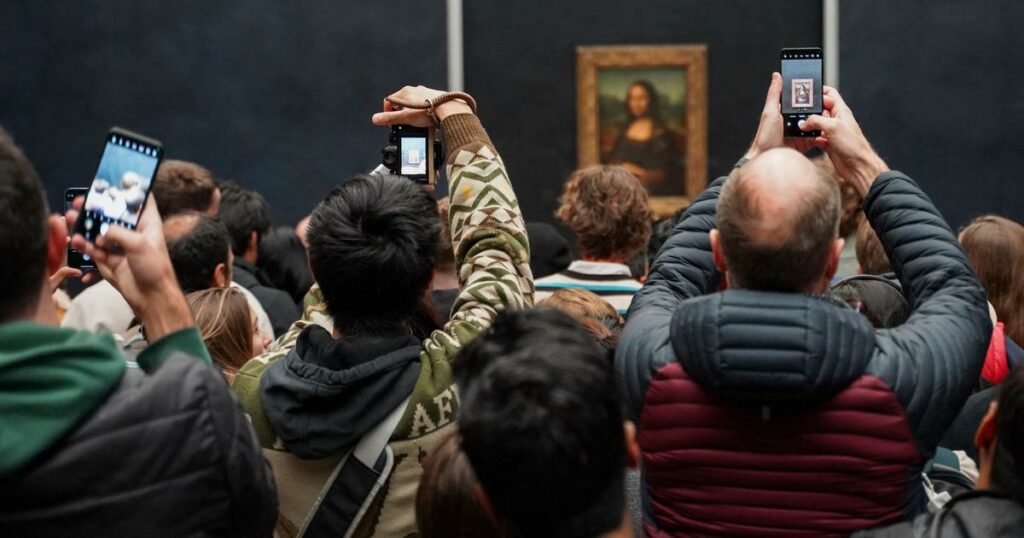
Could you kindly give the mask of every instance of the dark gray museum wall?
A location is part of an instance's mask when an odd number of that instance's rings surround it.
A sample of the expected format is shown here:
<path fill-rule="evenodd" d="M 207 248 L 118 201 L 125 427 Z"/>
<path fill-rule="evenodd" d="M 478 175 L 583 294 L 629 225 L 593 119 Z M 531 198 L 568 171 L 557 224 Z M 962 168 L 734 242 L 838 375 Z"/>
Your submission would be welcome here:
<path fill-rule="evenodd" d="M 708 44 L 708 122 L 709 180 L 727 172 L 752 141 L 772 71 L 779 68 L 778 51 L 786 46 L 820 46 L 822 38 L 821 0 L 763 2 L 759 1 L 654 0 L 629 2 L 619 0 L 527 1 L 471 1 L 465 1 L 465 85 L 480 103 L 480 114 L 506 164 L 528 219 L 550 221 L 566 176 L 576 167 L 576 47 L 582 45 L 659 44 Z"/>
<path fill-rule="evenodd" d="M 232 178 L 263 193 L 272 205 L 276 219 L 294 223 L 342 179 L 379 164 L 380 149 L 387 141 L 387 129 L 370 125 L 370 115 L 380 109 L 383 96 L 409 82 L 442 87 L 446 81 L 444 0 L 403 0 L 364 2 L 250 0 L 245 2 L 138 2 L 130 0 L 65 3 L 58 7 L 39 2 L 4 0 L 0 16 L 0 124 L 10 131 L 35 164 L 47 188 L 51 206 L 58 208 L 66 186 L 87 186 L 95 172 L 105 131 L 114 124 L 161 139 L 168 157 L 193 160 L 211 168 L 218 177 Z"/>
<path fill-rule="evenodd" d="M 859 0 L 840 2 L 841 91 L 872 143 L 891 167 L 908 173 L 922 185 L 955 229 L 979 214 L 995 212 L 1024 223 L 1024 142 L 1021 137 L 1024 101 L 1020 96 L 1024 80 L 1024 36 L 1019 27 L 1024 18 L 1024 2 L 1013 0 L 978 2 L 946 0 L 916 0 L 912 1 Z"/>

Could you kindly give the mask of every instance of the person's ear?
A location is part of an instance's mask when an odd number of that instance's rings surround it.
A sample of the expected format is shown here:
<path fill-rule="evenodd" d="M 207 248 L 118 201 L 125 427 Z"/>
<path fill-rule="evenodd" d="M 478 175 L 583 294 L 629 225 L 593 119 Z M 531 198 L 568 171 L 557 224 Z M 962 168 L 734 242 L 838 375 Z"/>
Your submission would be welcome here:
<path fill-rule="evenodd" d="M 219 288 L 224 288 L 229 286 L 231 281 L 228 266 L 224 263 L 220 263 L 214 268 L 213 276 L 212 287 Z"/>
<path fill-rule="evenodd" d="M 473 492 L 476 499 L 483 510 L 489 519 L 496 524 L 500 523 L 498 515 L 489 497 L 481 485 L 478 483 L 473 485 Z"/>
<path fill-rule="evenodd" d="M 716 267 L 721 273 L 727 273 L 727 266 L 725 256 L 721 244 L 721 238 L 718 229 L 713 229 L 709 232 L 713 261 Z"/>
<path fill-rule="evenodd" d="M 838 271 L 841 253 L 845 243 L 845 239 L 839 238 L 834 240 L 833 247 L 829 254 L 829 259 L 826 267 L 825 280 L 831 280 Z"/>
<path fill-rule="evenodd" d="M 47 222 L 47 249 L 46 268 L 47 276 L 53 275 L 55 272 L 66 264 L 66 256 L 68 236 L 67 233 L 67 225 L 63 217 L 59 215 L 49 215 Z"/>
<path fill-rule="evenodd" d="M 994 401 L 990 403 L 989 408 L 980 425 L 976 433 L 974 443 L 980 453 L 990 451 L 997 435 L 996 428 L 996 416 L 998 407 L 998 403 Z"/>
<path fill-rule="evenodd" d="M 623 422 L 623 428 L 625 441 L 626 455 L 626 466 L 631 469 L 635 469 L 639 467 L 640 461 L 640 449 L 637 438 L 636 428 L 633 422 L 628 420 Z"/>

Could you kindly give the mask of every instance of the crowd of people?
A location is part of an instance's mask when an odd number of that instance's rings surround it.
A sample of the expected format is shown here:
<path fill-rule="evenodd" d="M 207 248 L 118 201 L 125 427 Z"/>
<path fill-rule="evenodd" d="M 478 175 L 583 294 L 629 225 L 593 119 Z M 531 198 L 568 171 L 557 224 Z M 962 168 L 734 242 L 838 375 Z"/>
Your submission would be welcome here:
<path fill-rule="evenodd" d="M 62 216 L 49 214 L 40 180 L 11 137 L 0 130 L 0 310 L 0 536 L 555 537 L 694 536 L 1024 536 L 1024 323 L 1024 226 L 997 215 L 981 216 L 955 234 L 920 187 L 876 154 L 838 90 L 824 88 L 824 114 L 810 116 L 800 128 L 822 132 L 817 138 L 784 139 L 780 102 L 782 78 L 774 73 L 752 144 L 736 165 L 672 217 L 654 219 L 643 183 L 627 167 L 599 166 L 577 170 L 567 179 L 556 215 L 575 235 L 574 247 L 551 225 L 525 222 L 509 172 L 469 101 L 420 86 L 400 89 L 371 120 L 378 125 L 436 126 L 442 136 L 449 193 L 433 193 L 408 179 L 377 172 L 354 176 L 334 187 L 297 226 L 273 226 L 269 204 L 260 194 L 193 162 L 164 160 L 135 230 L 114 226 L 94 243 L 68 234 L 83 201 Z M 64 267 L 67 244 L 95 259 L 96 274 Z M 62 289 L 68 278 L 92 284 L 72 299 Z M 393 105 L 432 102 L 427 110 Z"/>

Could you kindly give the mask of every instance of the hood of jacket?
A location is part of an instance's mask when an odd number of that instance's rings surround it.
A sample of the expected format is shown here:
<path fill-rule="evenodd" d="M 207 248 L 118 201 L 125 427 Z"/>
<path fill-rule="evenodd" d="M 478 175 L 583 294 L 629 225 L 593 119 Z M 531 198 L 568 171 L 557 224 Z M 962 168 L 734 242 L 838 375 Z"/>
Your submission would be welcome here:
<path fill-rule="evenodd" d="M 686 301 L 679 306 L 673 317 L 671 339 L 674 352 L 688 374 L 703 386 L 728 398 L 745 402 L 766 404 L 807 401 L 826 398 L 841 391 L 862 375 L 873 355 L 875 346 L 874 328 L 859 312 L 828 299 L 811 295 L 741 290 L 727 290 Z"/>
<path fill-rule="evenodd" d="M 127 363 L 108 332 L 100 335 L 25 322 L 14 322 L 0 325 L 0 476 L 15 472 L 58 441 L 91 415 L 105 402 L 122 378 Z"/>
<path fill-rule="evenodd" d="M 300 335 L 293 350 L 283 359 L 269 366 L 260 379 L 260 398 L 268 420 L 287 449 L 299 457 L 309 459 L 327 457 L 349 449 L 369 430 L 377 424 L 412 393 L 421 367 L 419 359 L 421 344 L 411 333 L 388 337 L 360 336 L 335 339 L 322 327 L 315 325 L 306 328 Z"/>

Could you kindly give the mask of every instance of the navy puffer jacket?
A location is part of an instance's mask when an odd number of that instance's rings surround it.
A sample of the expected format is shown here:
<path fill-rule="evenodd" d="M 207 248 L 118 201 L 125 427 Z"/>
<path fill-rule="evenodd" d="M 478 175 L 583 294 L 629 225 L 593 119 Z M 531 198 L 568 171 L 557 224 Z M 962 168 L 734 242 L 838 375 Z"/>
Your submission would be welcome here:
<path fill-rule="evenodd" d="M 876 180 L 864 200 L 865 213 L 883 243 L 913 310 L 908 322 L 894 329 L 876 331 L 856 311 L 810 295 L 734 290 L 715 293 L 721 278 L 713 263 L 708 232 L 715 227 L 715 208 L 725 177 L 716 181 L 686 211 L 657 257 L 644 288 L 635 296 L 615 360 L 631 416 L 638 424 L 644 477 L 646 531 L 651 536 L 814 536 L 841 535 L 921 513 L 925 504 L 919 472 L 977 381 L 991 333 L 985 295 L 953 233 L 928 198 L 912 180 L 898 172 L 886 172 Z"/>

